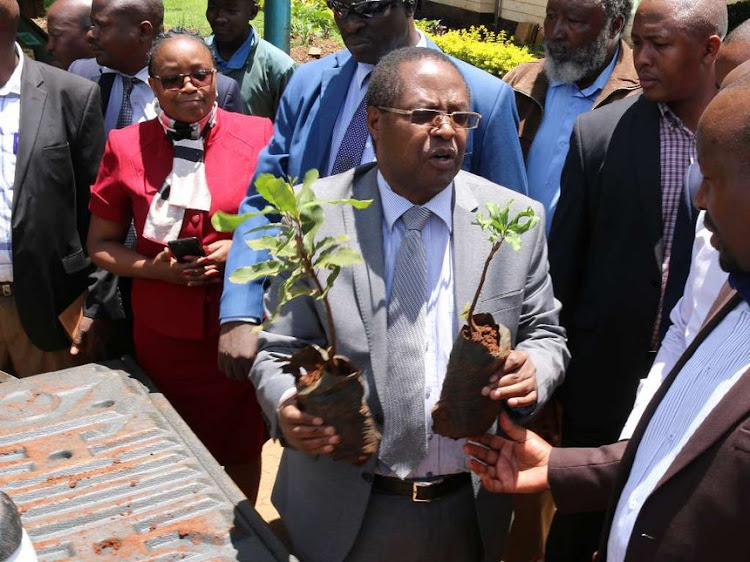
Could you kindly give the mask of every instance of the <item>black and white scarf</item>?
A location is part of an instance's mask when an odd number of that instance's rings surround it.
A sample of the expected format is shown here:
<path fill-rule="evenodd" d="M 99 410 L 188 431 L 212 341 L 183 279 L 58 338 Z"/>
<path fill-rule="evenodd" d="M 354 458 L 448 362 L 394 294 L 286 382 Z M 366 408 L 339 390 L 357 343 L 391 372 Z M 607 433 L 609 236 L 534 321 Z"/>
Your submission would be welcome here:
<path fill-rule="evenodd" d="M 199 122 L 189 124 L 175 121 L 167 116 L 162 109 L 157 107 L 158 119 L 174 148 L 174 156 L 172 170 L 152 202 L 145 223 L 143 234 L 145 238 L 161 243 L 177 239 L 181 230 L 186 209 L 209 211 L 211 206 L 211 196 L 206 180 L 204 158 L 204 137 L 215 124 L 217 115 L 216 102 L 210 113 Z"/>

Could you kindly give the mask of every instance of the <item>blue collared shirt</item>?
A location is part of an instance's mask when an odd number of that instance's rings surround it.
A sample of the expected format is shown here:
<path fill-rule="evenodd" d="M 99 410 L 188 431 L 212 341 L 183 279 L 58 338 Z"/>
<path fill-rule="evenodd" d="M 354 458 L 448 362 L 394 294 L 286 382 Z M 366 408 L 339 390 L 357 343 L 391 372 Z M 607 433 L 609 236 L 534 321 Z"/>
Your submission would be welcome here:
<path fill-rule="evenodd" d="M 574 83 L 551 82 L 547 91 L 542 122 L 537 132 L 529 152 L 527 164 L 527 172 L 530 197 L 542 203 L 546 212 L 546 231 L 549 235 L 552 219 L 560 194 L 560 179 L 568 151 L 572 130 L 578 116 L 591 110 L 597 98 L 609 80 L 616 64 L 619 54 L 619 47 L 609 64 L 589 87 L 582 90 Z"/>
<path fill-rule="evenodd" d="M 238 49 L 233 53 L 227 62 L 220 56 L 214 37 L 210 42 L 210 46 L 216 61 L 217 69 L 224 74 L 228 70 L 235 70 L 243 68 L 247 61 L 255 40 L 255 35 L 254 28 L 250 24 L 248 37 Z"/>

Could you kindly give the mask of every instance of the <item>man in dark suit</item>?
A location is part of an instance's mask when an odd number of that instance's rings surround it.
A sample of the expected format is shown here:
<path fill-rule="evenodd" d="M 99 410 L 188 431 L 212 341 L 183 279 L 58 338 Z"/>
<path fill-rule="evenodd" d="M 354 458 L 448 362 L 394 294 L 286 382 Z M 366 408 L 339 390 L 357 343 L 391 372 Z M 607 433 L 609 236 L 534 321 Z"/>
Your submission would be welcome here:
<path fill-rule="evenodd" d="M 71 366 L 73 362 L 71 342 L 57 316 L 67 309 L 81 310 L 74 302 L 89 289 L 83 309 L 86 314 L 78 333 L 95 334 L 93 317 L 113 314 L 118 305 L 105 298 L 106 293 L 84 249 L 89 220 L 88 205 L 90 185 L 95 179 L 104 144 L 98 89 L 94 84 L 25 57 L 14 40 L 19 22 L 18 4 L 13 0 L 0 0 L 0 187 L 0 308 L 2 331 L 0 346 L 0 368 L 24 376 Z"/>
<path fill-rule="evenodd" d="M 616 441 L 633 404 L 639 380 L 646 375 L 668 323 L 669 312 L 681 296 L 689 267 L 696 213 L 682 185 L 688 167 L 695 158 L 694 132 L 700 115 L 717 90 L 713 64 L 728 26 L 724 0 L 644 0 L 639 7 L 633 24 L 634 61 L 644 93 L 581 116 L 575 126 L 561 184 L 561 195 L 550 233 L 550 265 L 556 295 L 563 304 L 562 321 L 568 331 L 572 360 L 559 396 L 563 409 L 562 446 L 597 446 Z M 565 517 L 556 515 L 548 542 L 548 559 L 577 561 L 589 558 L 595 547 L 601 521 L 600 513 Z"/>
<path fill-rule="evenodd" d="M 414 0 L 378 0 L 366 2 L 328 1 L 346 48 L 323 59 L 298 67 L 284 92 L 277 112 L 273 136 L 268 146 L 261 154 L 256 172 L 300 178 L 310 169 L 315 168 L 325 177 L 374 160 L 374 149 L 365 126 L 363 101 L 369 74 L 380 58 L 400 47 L 417 46 L 440 49 L 413 25 Z M 483 114 L 479 126 L 469 132 L 463 169 L 521 193 L 527 193 L 525 168 L 517 133 L 517 116 L 512 89 L 497 78 L 465 62 L 453 58 L 471 89 L 471 110 Z M 222 334 L 219 347 L 220 367 L 232 378 L 246 378 L 258 341 L 251 321 L 257 322 L 262 315 L 263 286 L 261 281 L 243 285 L 225 283 L 221 306 Z M 227 272 L 251 263 L 256 258 L 245 243 L 244 232 L 249 228 L 239 228 L 227 261 Z M 252 184 L 239 212 L 246 212 L 253 207 L 254 188 Z"/>
<path fill-rule="evenodd" d="M 99 68 L 91 69 L 84 66 L 81 75 L 98 82 L 101 89 L 102 107 L 107 131 L 156 117 L 154 102 L 155 96 L 148 84 L 147 59 L 155 38 L 163 29 L 164 6 L 161 0 L 97 0 L 92 3 L 89 37 Z M 231 79 L 217 75 L 217 102 L 223 110 L 245 113 L 238 85 Z M 76 64 L 71 72 L 78 72 Z"/>
<path fill-rule="evenodd" d="M 750 509 L 750 431 L 750 271 L 750 158 L 747 148 L 750 142 L 750 81 L 745 78 L 723 90 L 707 107 L 698 127 L 698 158 L 704 179 L 695 198 L 698 206 L 707 210 L 706 225 L 712 233 L 711 244 L 718 250 L 721 267 L 729 273 L 729 284 L 721 293 L 700 332 L 671 371 L 642 416 L 630 440 L 597 448 L 552 449 L 542 439 L 502 418 L 500 423 L 510 440 L 485 435 L 478 440 L 490 449 L 472 445 L 466 451 L 480 459 L 471 468 L 481 475 L 485 487 L 495 492 L 522 493 L 550 487 L 560 511 L 588 511 L 608 509 L 596 560 L 615 562 L 662 562 L 745 561 L 750 559 L 750 538 L 746 532 Z"/>

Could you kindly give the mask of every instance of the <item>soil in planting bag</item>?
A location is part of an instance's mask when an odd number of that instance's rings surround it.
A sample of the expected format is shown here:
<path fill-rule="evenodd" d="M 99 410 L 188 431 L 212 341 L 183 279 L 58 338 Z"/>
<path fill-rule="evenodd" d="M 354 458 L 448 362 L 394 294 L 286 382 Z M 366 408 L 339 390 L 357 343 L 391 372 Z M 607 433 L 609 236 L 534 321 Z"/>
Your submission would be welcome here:
<path fill-rule="evenodd" d="M 492 426 L 502 407 L 502 401 L 493 400 L 481 394 L 482 388 L 488 384 L 491 376 L 501 370 L 510 351 L 511 333 L 504 325 L 495 323 L 491 315 L 483 313 L 472 316 L 476 328 L 472 336 L 467 325 L 462 328 L 454 343 L 450 356 L 440 398 L 432 411 L 433 429 L 438 434 L 455 439 L 477 436 L 484 433 Z"/>
<path fill-rule="evenodd" d="M 381 436 L 377 429 L 364 396 L 364 386 L 358 369 L 345 357 L 339 355 L 329 359 L 327 352 L 316 346 L 310 346 L 294 354 L 285 370 L 296 376 L 297 400 L 300 409 L 312 415 L 321 417 L 327 425 L 335 427 L 341 441 L 332 454 L 333 460 L 345 460 L 357 465 L 364 463 L 370 455 L 376 453 Z"/>

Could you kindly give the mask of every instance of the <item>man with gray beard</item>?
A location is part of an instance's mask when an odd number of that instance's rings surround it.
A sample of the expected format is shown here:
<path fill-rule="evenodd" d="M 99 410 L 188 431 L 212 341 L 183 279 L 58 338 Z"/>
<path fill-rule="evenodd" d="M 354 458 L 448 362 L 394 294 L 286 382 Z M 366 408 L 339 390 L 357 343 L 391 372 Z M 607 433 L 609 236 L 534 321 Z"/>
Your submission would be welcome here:
<path fill-rule="evenodd" d="M 543 203 L 546 211 L 546 229 L 548 233 L 559 196 L 560 177 L 568 150 L 570 136 L 577 115 L 641 91 L 633 63 L 632 50 L 621 40 L 621 34 L 630 15 L 633 4 L 632 0 L 548 0 L 544 28 L 546 58 L 519 66 L 507 74 L 504 80 L 514 88 L 519 115 L 519 138 L 525 157 L 529 182 L 529 195 Z"/>

